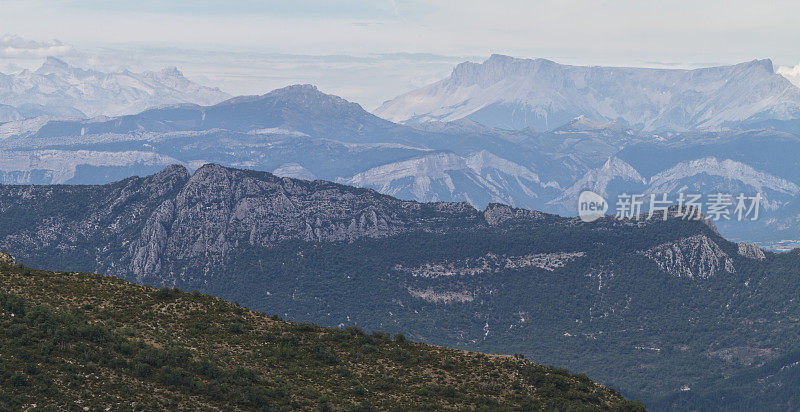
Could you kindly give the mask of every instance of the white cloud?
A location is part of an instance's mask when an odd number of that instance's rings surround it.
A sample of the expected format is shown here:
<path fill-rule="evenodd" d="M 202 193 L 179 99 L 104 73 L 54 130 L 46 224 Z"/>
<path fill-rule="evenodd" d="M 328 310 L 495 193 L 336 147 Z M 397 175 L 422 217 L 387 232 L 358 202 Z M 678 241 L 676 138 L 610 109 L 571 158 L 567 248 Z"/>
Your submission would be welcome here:
<path fill-rule="evenodd" d="M 24 39 L 16 35 L 7 34 L 0 37 L 0 57 L 13 58 L 30 58 L 54 56 L 63 56 L 71 54 L 74 50 L 71 46 L 57 40 L 42 42 Z"/>
<path fill-rule="evenodd" d="M 793 67 L 782 66 L 778 68 L 777 73 L 780 74 L 797 86 L 800 87 L 800 64 Z"/>
<path fill-rule="evenodd" d="M 584 0 L 500 0 L 493 2 L 466 0 L 455 2 L 440 0 L 369 1 L 361 0 L 334 2 L 321 0 L 273 1 L 256 2 L 243 0 L 190 2 L 178 1 L 107 2 L 98 0 L 63 1 L 51 0 L 2 0 L 0 4 L 0 28 L 31 38 L 61 38 L 82 49 L 91 43 L 100 46 L 125 43 L 170 45 L 186 48 L 204 48 L 300 54 L 352 54 L 410 52 L 455 55 L 485 55 L 501 53 L 524 57 L 544 57 L 570 64 L 639 65 L 644 61 L 688 63 L 692 66 L 733 63 L 771 56 L 781 65 L 798 59 L 794 42 L 800 35 L 796 17 L 800 11 L 800 1 L 755 2 L 748 0 L 680 0 L 657 2 L 630 0 L 608 1 Z M 193 12 L 196 2 L 202 6 Z"/>

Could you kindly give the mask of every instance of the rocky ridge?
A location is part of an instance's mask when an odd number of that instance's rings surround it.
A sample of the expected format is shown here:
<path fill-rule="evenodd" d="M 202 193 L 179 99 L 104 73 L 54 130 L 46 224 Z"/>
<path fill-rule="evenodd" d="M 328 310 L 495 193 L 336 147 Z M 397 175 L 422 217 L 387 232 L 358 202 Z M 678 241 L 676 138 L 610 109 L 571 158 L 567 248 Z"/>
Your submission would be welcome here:
<path fill-rule="evenodd" d="M 136 113 L 146 109 L 172 104 L 192 103 L 197 104 L 215 104 L 230 96 L 216 88 L 204 87 L 189 80 L 173 66 L 157 72 L 148 71 L 137 73 L 125 69 L 110 73 L 75 67 L 58 58 L 48 57 L 38 70 L 24 70 L 18 73 L 6 74 L 0 73 L 0 101 L 14 110 L 7 110 L 4 118 L 0 109 L 0 122 L 45 115 L 64 117 L 79 117 L 114 116 Z"/>
<path fill-rule="evenodd" d="M 98 252 L 94 268 L 105 273 L 133 273 L 139 278 L 149 274 L 182 270 L 166 263 L 200 258 L 209 263 L 219 263 L 231 249 L 243 244 L 269 246 L 285 241 L 324 242 L 351 241 L 366 237 L 385 237 L 414 230 L 436 230 L 437 225 L 458 226 L 467 223 L 485 224 L 482 214 L 467 203 L 422 203 L 398 200 L 367 189 L 358 189 L 322 181 L 313 182 L 277 177 L 268 173 L 230 169 L 210 164 L 200 168 L 191 176 L 183 166 L 170 166 L 160 173 L 142 178 L 132 178 L 105 186 L 0 186 L 0 213 L 26 213 L 19 208 L 41 209 L 40 200 L 57 194 L 84 204 L 74 204 L 51 215 L 38 215 L 22 230 L 7 233 L 1 244 L 16 251 L 24 245 L 35 249 L 55 247 L 66 252 L 91 239 L 106 239 L 109 248 Z M 32 204 L 26 205 L 24 199 L 29 199 Z"/>
<path fill-rule="evenodd" d="M 711 239 L 705 235 L 701 234 L 688 237 L 672 242 L 665 243 L 644 251 L 640 252 L 654 261 L 664 270 L 672 276 L 692 278 L 705 279 L 715 276 L 723 272 L 735 273 L 735 268 L 732 259 Z"/>

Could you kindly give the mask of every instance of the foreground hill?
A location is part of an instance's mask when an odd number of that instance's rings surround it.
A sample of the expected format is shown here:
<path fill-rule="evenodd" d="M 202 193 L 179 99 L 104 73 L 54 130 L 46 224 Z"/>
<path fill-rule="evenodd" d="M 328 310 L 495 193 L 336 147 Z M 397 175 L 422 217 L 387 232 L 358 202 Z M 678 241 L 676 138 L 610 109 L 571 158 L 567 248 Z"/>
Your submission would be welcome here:
<path fill-rule="evenodd" d="M 306 324 L 289 323 L 206 295 L 138 286 L 114 278 L 87 274 L 38 271 L 18 265 L 7 255 L 0 253 L 0 355 L 0 409 L 26 409 L 34 407 L 101 409 L 200 409 L 215 410 L 288 409 L 357 410 L 478 408 L 540 410 L 643 410 L 640 404 L 624 400 L 617 392 L 592 382 L 584 375 L 572 375 L 560 369 L 547 368 L 519 358 L 472 353 L 409 342 L 401 335 L 378 333 L 366 334 L 357 328 L 328 329 Z"/>

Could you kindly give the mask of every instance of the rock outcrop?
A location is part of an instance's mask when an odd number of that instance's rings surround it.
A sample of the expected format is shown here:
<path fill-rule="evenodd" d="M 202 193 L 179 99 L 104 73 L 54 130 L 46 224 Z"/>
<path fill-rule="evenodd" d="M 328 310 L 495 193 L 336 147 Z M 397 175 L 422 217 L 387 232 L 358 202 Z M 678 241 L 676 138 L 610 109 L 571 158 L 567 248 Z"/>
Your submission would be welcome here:
<path fill-rule="evenodd" d="M 14 258 L 10 255 L 6 253 L 2 252 L 0 252 L 0 264 L 8 264 L 12 265 L 16 263 Z"/>
<path fill-rule="evenodd" d="M 721 249 L 719 245 L 706 235 L 700 234 L 671 242 L 667 242 L 644 251 L 638 252 L 651 259 L 663 270 L 673 276 L 704 279 L 712 277 L 724 272 L 735 273 L 735 269 L 731 257 Z"/>
<path fill-rule="evenodd" d="M 766 258 L 764 251 L 757 246 L 753 244 L 744 242 L 738 242 L 738 254 L 745 257 L 752 259 L 761 260 L 765 260 Z"/>

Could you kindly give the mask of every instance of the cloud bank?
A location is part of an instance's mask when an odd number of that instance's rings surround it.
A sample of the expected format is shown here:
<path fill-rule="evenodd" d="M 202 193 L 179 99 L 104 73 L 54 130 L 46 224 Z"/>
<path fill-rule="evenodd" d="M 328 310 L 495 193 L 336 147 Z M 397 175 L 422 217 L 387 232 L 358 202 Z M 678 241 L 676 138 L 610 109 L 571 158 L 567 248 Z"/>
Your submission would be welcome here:
<path fill-rule="evenodd" d="M 73 53 L 73 47 L 58 40 L 43 42 L 25 39 L 16 35 L 7 34 L 0 37 L 0 57 L 13 58 L 32 58 L 54 56 L 64 56 Z"/>
<path fill-rule="evenodd" d="M 782 66 L 778 68 L 777 73 L 780 74 L 797 86 L 800 87 L 800 64 L 793 67 Z"/>

